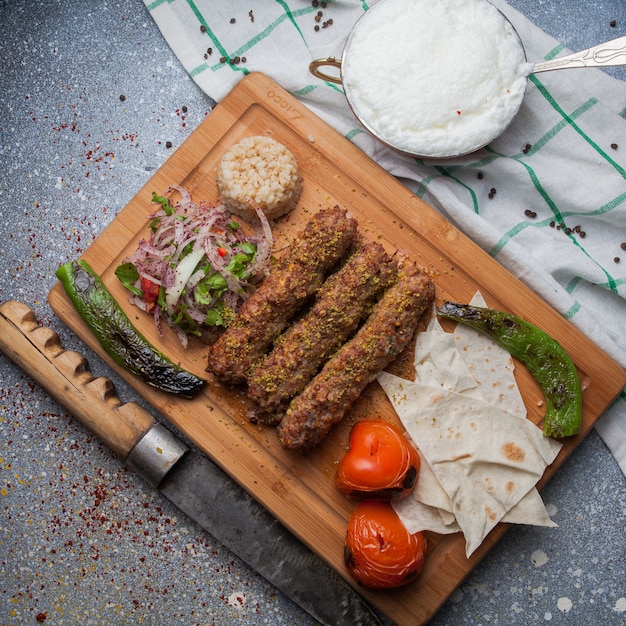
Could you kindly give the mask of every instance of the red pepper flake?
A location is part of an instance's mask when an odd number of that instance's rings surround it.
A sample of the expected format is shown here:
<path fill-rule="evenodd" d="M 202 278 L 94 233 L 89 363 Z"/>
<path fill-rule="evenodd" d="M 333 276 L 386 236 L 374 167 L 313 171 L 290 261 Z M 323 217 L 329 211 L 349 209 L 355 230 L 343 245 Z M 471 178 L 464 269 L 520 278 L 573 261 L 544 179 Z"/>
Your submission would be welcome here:
<path fill-rule="evenodd" d="M 227 251 L 226 249 L 222 247 L 218 247 L 217 250 L 219 256 L 224 257 L 227 255 Z"/>
<path fill-rule="evenodd" d="M 35 618 L 38 623 L 42 623 L 46 621 L 47 617 L 47 614 L 43 612 L 39 612 L 36 616 Z"/>
<path fill-rule="evenodd" d="M 459 115 L 461 115 L 461 111 L 459 110 L 456 111 L 457 115 L 461 116 Z"/>

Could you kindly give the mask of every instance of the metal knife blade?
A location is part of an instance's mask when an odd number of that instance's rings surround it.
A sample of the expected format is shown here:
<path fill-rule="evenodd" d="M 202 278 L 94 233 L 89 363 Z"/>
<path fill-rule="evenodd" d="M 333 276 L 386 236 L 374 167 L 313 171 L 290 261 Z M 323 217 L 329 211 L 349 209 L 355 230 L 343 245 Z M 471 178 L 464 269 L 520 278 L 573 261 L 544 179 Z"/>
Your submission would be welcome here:
<path fill-rule="evenodd" d="M 203 528 L 322 624 L 329 626 L 381 626 L 382 622 L 363 598 L 321 559 L 306 547 L 251 496 L 201 453 L 191 450 L 137 403 L 122 403 L 117 396 L 113 383 L 105 377 L 93 378 L 86 360 L 81 354 L 64 350 L 57 335 L 53 330 L 38 325 L 34 312 L 21 302 L 11 301 L 0 305 L 0 350 L 27 373 L 75 417 L 165 496 Z"/>

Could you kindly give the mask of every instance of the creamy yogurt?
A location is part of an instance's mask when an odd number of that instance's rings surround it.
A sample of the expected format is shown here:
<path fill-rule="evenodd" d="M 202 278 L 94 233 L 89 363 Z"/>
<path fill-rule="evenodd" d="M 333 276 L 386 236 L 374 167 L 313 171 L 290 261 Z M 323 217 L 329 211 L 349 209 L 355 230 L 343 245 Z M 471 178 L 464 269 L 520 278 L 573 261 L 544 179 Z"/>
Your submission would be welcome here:
<path fill-rule="evenodd" d="M 356 115 L 369 130 L 384 142 L 404 152 L 429 157 L 443 157 L 469 153 L 485 145 L 504 131 L 521 104 L 531 66 L 527 64 L 523 47 L 516 32 L 500 12 L 486 0 L 381 0 L 361 18 L 351 33 L 342 57 L 341 74 L 346 96 Z"/>

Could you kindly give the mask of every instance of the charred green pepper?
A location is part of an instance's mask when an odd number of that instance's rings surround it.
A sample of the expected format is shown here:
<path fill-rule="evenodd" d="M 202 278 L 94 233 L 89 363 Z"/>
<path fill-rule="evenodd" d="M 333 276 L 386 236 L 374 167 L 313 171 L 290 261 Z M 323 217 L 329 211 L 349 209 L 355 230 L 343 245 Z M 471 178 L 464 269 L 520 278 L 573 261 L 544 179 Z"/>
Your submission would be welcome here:
<path fill-rule="evenodd" d="M 67 262 L 57 270 L 56 274 L 77 311 L 93 332 L 101 345 L 114 361 L 155 388 L 189 398 L 195 396 L 205 384 L 205 380 L 179 367 L 154 348 L 133 325 L 100 278 L 95 273 L 85 260 Z"/>
<path fill-rule="evenodd" d="M 530 323 L 514 315 L 496 310 L 451 302 L 445 302 L 436 313 L 441 317 L 457 321 L 483 332 L 527 367 L 543 391 L 546 402 L 546 411 L 543 429 L 544 435 L 558 438 L 578 434 L 581 428 L 582 406 L 582 394 L 580 381 L 575 367 L 568 354 L 554 338 Z"/>

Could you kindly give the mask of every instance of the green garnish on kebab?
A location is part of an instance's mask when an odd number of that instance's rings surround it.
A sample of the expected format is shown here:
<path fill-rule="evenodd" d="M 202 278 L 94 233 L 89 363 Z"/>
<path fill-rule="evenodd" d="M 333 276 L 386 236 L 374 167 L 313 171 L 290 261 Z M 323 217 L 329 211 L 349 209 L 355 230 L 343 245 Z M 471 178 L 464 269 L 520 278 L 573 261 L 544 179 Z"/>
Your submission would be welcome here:
<path fill-rule="evenodd" d="M 559 438 L 578 434 L 581 430 L 582 410 L 582 394 L 580 381 L 575 367 L 568 354 L 556 340 L 534 325 L 512 314 L 496 310 L 451 302 L 445 302 L 437 312 L 438 316 L 464 324 L 484 333 L 527 367 L 543 391 L 546 401 L 546 412 L 544 420 L 543 432 L 545 436 Z"/>
<path fill-rule="evenodd" d="M 95 273 L 85 260 L 70 261 L 58 268 L 56 274 L 77 311 L 95 335 L 103 348 L 115 362 L 157 389 L 189 398 L 194 397 L 204 386 L 205 380 L 178 366 L 153 347 L 133 325 L 100 278 Z"/>

